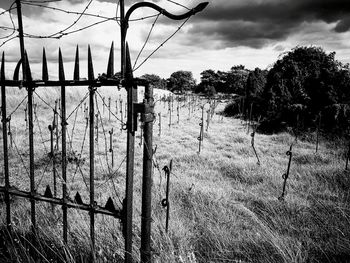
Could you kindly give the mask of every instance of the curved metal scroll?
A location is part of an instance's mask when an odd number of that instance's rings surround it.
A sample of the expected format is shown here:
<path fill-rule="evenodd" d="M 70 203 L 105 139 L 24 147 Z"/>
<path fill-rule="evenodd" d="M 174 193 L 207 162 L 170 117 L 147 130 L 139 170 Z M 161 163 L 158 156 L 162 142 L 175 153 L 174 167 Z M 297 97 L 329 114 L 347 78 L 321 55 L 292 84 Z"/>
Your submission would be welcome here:
<path fill-rule="evenodd" d="M 137 9 L 137 8 L 144 7 L 148 7 L 154 9 L 169 18 L 175 20 L 182 20 L 196 14 L 197 13 L 202 11 L 209 3 L 210 2 L 204 2 L 199 4 L 194 8 L 187 12 L 183 14 L 179 15 L 172 14 L 155 4 L 150 2 L 139 2 L 130 7 L 125 16 L 125 20 L 127 24 L 128 23 L 131 13 Z"/>

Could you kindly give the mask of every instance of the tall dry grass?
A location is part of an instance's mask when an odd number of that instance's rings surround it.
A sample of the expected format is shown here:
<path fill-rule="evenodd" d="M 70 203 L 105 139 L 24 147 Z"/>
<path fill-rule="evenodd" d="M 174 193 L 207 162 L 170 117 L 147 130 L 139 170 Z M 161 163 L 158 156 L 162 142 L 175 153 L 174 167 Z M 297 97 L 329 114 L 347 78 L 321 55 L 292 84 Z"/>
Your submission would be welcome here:
<path fill-rule="evenodd" d="M 198 155 L 199 124 L 201 113 L 198 106 L 192 113 L 184 103 L 180 104 L 180 122 L 177 123 L 176 109 L 177 101 L 172 115 L 172 127 L 168 127 L 169 116 L 167 103 L 160 100 L 161 94 L 156 97 L 156 113 L 162 113 L 162 135 L 158 136 L 158 117 L 154 124 L 154 145 L 158 145 L 154 158 L 160 169 L 154 168 L 153 199 L 152 248 L 155 262 L 350 262 L 350 249 L 349 172 L 344 170 L 346 145 L 322 140 L 319 149 L 316 154 L 314 136 L 298 142 L 294 147 L 290 176 L 287 182 L 287 194 L 284 201 L 277 200 L 282 190 L 282 174 L 286 171 L 288 158 L 285 154 L 294 139 L 290 134 L 284 133 L 270 136 L 257 134 L 254 142 L 262 163 L 259 167 L 250 143 L 250 135 L 241 120 L 223 117 L 219 114 L 214 115 L 208 130 L 204 135 L 203 147 Z M 57 206 L 52 214 L 50 207 L 40 203 L 37 216 L 40 223 L 40 239 L 44 244 L 39 247 L 42 262 L 50 261 L 50 257 L 61 258 L 69 262 L 89 260 L 85 257 L 89 250 L 89 233 L 88 214 L 69 209 L 69 246 L 62 246 L 61 209 Z M 120 130 L 120 124 L 114 117 L 110 123 L 106 111 L 103 115 L 103 122 L 106 132 L 114 127 L 115 168 L 108 169 L 111 160 L 105 158 L 105 140 L 101 127 L 96 154 L 96 170 L 97 202 L 102 205 L 111 195 L 119 208 L 124 195 L 125 179 L 125 132 Z M 118 220 L 97 215 L 97 244 L 96 255 L 98 262 L 121 262 L 123 257 L 123 239 Z M 37 175 L 36 182 L 44 175 L 37 189 L 42 194 L 47 184 L 52 185 L 52 176 L 50 170 L 44 170 L 50 160 L 45 157 L 44 143 L 48 148 L 48 142 L 42 143 L 38 126 L 47 127 L 52 118 L 49 107 L 36 98 L 40 111 L 39 121 L 35 126 Z M 134 224 L 134 259 L 139 261 L 142 169 L 142 147 L 138 145 L 140 141 L 140 129 L 136 135 L 135 161 Z M 84 200 L 88 200 L 88 191 L 82 175 L 88 178 L 88 143 L 81 154 L 85 161 L 81 166 L 82 173 L 77 173 L 73 179 L 76 163 L 72 162 L 68 164 L 68 181 L 70 197 L 79 191 Z M 23 237 L 30 228 L 28 201 L 13 199 L 13 222 L 17 235 Z M 11 183 L 22 189 L 28 189 L 29 183 L 25 170 L 17 152 L 13 148 L 10 152 L 11 174 Z M 165 212 L 160 202 L 165 196 L 165 177 L 161 169 L 172 160 L 174 165 L 171 176 L 170 199 L 171 205 L 169 234 L 165 232 Z M 27 136 L 23 121 L 23 107 L 12 125 L 17 126 L 16 141 L 26 165 L 28 161 Z M 85 121 L 81 109 L 77 116 L 71 152 L 80 152 L 85 130 Z M 19 262 L 28 261 L 33 253 L 26 252 L 26 244 L 21 237 L 22 243 L 18 246 L 8 241 L 5 246 L 14 256 L 6 259 Z M 71 89 L 67 100 L 71 111 L 88 90 L 84 88 L 76 90 Z M 112 97 L 113 106 L 119 96 L 125 100 L 125 93 L 112 88 L 101 88 L 101 93 L 105 98 Z M 58 89 L 54 90 L 38 90 L 43 99 L 52 105 L 59 95 Z M 9 93 L 9 109 L 14 108 L 23 94 Z M 54 248 L 51 254 L 44 248 L 53 242 Z M 72 131 L 74 116 L 69 120 L 68 133 Z M 225 106 L 221 103 L 216 110 L 218 114 Z M 207 101 L 197 99 L 197 104 L 203 104 Z M 105 182 L 112 175 L 115 189 L 111 181 Z M 44 142 L 48 137 L 48 132 L 44 131 Z M 3 222 L 5 213 L 1 213 Z M 4 258 L 9 254 L 2 253 Z M 102 106 L 99 100 L 100 112 Z"/>

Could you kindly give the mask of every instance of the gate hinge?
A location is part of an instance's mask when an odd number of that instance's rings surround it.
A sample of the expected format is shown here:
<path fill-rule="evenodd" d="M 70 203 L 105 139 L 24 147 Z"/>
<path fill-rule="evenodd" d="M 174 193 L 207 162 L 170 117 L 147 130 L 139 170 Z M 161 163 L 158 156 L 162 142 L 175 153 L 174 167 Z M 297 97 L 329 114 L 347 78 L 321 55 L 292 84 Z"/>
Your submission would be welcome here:
<path fill-rule="evenodd" d="M 144 122 L 153 122 L 154 120 L 154 112 L 153 108 L 154 108 L 153 104 L 142 102 L 144 103 L 134 103 L 134 107 L 135 113 L 141 113 L 141 121 Z"/>

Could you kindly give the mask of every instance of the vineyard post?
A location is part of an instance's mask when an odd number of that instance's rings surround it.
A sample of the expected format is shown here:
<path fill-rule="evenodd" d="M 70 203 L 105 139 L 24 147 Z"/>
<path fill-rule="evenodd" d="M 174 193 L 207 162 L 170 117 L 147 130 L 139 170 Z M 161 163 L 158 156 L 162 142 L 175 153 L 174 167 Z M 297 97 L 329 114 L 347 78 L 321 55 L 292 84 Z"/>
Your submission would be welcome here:
<path fill-rule="evenodd" d="M 287 156 L 289 156 L 289 159 L 286 174 L 285 172 L 282 176 L 283 180 L 283 187 L 281 196 L 278 199 L 281 201 L 283 201 L 285 196 L 286 186 L 287 180 L 289 176 L 291 164 L 292 158 L 292 151 L 293 143 L 292 145 L 291 143 L 290 148 L 286 153 Z"/>
<path fill-rule="evenodd" d="M 158 113 L 158 117 L 159 121 L 158 126 L 159 124 L 159 138 L 161 135 L 161 113 Z"/>

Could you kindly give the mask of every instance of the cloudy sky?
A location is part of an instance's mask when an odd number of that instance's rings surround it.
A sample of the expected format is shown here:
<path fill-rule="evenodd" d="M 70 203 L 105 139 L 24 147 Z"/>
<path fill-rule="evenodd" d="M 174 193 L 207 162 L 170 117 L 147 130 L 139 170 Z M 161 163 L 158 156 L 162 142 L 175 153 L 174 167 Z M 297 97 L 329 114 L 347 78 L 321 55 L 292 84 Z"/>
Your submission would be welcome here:
<path fill-rule="evenodd" d="M 135 77 L 147 73 L 154 73 L 166 78 L 173 72 L 179 70 L 188 70 L 193 72 L 195 78 L 199 80 L 200 72 L 206 69 L 222 70 L 227 71 L 234 65 L 243 64 L 249 69 L 270 67 L 280 55 L 298 45 L 311 45 L 323 47 L 326 52 L 337 51 L 336 59 L 346 63 L 350 62 L 350 0 L 209 0 L 209 5 L 204 11 L 191 18 L 181 29 L 138 69 L 134 73 Z M 105 20 L 94 15 L 106 18 L 112 18 L 116 16 L 118 0 L 62 0 L 49 3 L 43 0 L 22 0 L 24 32 L 32 36 L 60 36 L 59 32 L 67 28 L 65 35 L 58 39 L 46 38 L 25 38 L 25 43 L 34 76 L 40 74 L 42 48 L 45 47 L 49 63 L 49 73 L 54 79 L 57 75 L 57 60 L 58 48 L 61 47 L 66 65 L 66 79 L 72 72 L 76 44 L 80 46 L 82 76 L 87 75 L 86 70 L 87 45 L 90 43 L 94 60 L 95 74 L 105 72 L 110 45 L 114 40 L 115 58 L 115 68 L 120 69 L 120 28 L 116 20 Z M 172 21 L 160 15 L 155 24 L 155 17 L 130 23 L 127 39 L 131 50 L 131 58 L 134 63 L 152 27 L 153 29 L 146 46 L 138 60 L 139 65 L 150 53 L 179 28 L 181 21 Z M 6 71 L 9 76 L 11 71 L 19 57 L 19 42 L 17 37 L 0 47 L 0 51 L 4 51 L 8 62 Z M 13 32 L 7 28 L 14 28 L 8 11 L 0 16 L 0 44 Z M 151 0 L 172 13 L 179 14 L 186 12 L 186 9 L 167 0 Z M 133 13 L 131 19 L 136 19 L 158 13 L 148 8 L 142 8 Z M 176 2 L 191 8 L 198 4 L 200 0 L 176 0 Z M 0 0 L 0 12 L 8 9 L 14 0 Z M 73 32 L 96 22 L 102 22 L 83 31 Z M 17 16 L 15 8 L 11 14 L 16 28 L 17 26 Z M 125 0 L 127 10 L 137 0 Z M 86 8 L 86 14 L 77 21 L 79 15 Z M 57 9 L 71 12 L 63 12 Z"/>

